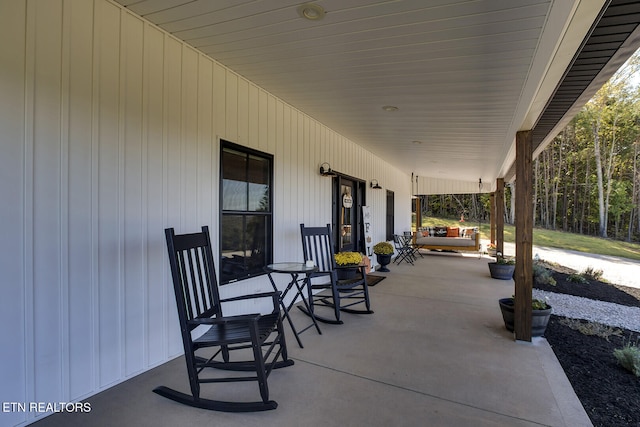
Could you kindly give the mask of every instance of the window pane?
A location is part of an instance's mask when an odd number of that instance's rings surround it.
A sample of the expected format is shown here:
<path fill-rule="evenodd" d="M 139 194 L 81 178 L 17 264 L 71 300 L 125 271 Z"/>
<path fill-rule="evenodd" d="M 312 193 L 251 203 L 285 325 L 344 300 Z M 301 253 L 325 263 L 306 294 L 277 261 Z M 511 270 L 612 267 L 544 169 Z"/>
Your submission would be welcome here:
<path fill-rule="evenodd" d="M 235 181 L 241 181 L 243 182 L 247 180 L 246 176 L 247 154 L 227 148 L 224 148 L 222 154 L 223 174 L 223 178 Z"/>
<path fill-rule="evenodd" d="M 228 180 L 224 179 L 223 182 L 223 193 L 222 208 L 223 210 L 242 211 L 247 211 L 247 183 L 239 181 Z"/>
<path fill-rule="evenodd" d="M 221 229 L 220 242 L 221 260 L 220 277 L 221 281 L 226 281 L 232 278 L 246 275 L 246 270 L 244 264 L 245 253 L 243 249 L 244 220 L 243 216 L 235 215 L 223 215 L 221 219 Z"/>
<path fill-rule="evenodd" d="M 223 215 L 221 219 L 221 270 L 220 274 L 221 282 L 244 278 L 254 274 L 261 274 L 265 265 L 269 263 L 269 242 L 271 238 L 268 216 L 260 215 Z"/>
<path fill-rule="evenodd" d="M 255 156 L 249 156 L 248 161 L 248 174 L 249 190 L 248 211 L 270 211 L 269 200 L 270 176 L 269 165 L 270 163 L 267 159 L 259 158 Z"/>
<path fill-rule="evenodd" d="M 256 212 L 264 212 L 269 211 L 269 187 L 265 185 L 257 185 L 249 182 L 249 211 Z"/>
<path fill-rule="evenodd" d="M 222 210 L 247 211 L 247 182 L 246 171 L 247 155 L 227 148 L 222 151 L 222 167 L 223 189 L 222 193 L 223 197 L 222 204 Z"/>
<path fill-rule="evenodd" d="M 267 226 L 267 217 L 263 216 L 246 216 L 247 223 L 246 236 L 246 242 L 245 246 L 248 250 L 247 264 L 249 271 L 254 272 L 261 270 L 267 263 L 267 238 L 270 233 Z"/>
<path fill-rule="evenodd" d="M 265 154 L 230 143 L 222 140 L 221 159 L 220 230 L 220 282 L 223 284 L 263 274 L 265 266 L 273 261 L 272 248 L 273 243 L 271 205 L 270 205 L 273 168 L 272 156 Z"/>

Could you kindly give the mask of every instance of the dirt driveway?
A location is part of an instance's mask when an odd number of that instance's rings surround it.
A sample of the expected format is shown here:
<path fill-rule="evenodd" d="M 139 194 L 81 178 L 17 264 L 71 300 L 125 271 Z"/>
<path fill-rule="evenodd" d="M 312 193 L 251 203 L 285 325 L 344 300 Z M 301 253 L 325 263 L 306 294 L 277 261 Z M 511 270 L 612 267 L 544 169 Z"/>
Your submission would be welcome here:
<path fill-rule="evenodd" d="M 533 251 L 533 255 L 538 257 L 543 260 L 556 263 L 573 269 L 579 272 L 583 271 L 587 268 L 590 268 L 603 271 L 603 278 L 608 282 L 631 287 L 640 288 L 640 262 L 624 258 L 580 252 L 576 251 L 536 246 L 534 244 Z M 511 243 L 505 243 L 504 251 L 506 256 L 515 256 L 515 244 Z M 483 241 L 482 246 L 486 248 L 488 241 Z"/>

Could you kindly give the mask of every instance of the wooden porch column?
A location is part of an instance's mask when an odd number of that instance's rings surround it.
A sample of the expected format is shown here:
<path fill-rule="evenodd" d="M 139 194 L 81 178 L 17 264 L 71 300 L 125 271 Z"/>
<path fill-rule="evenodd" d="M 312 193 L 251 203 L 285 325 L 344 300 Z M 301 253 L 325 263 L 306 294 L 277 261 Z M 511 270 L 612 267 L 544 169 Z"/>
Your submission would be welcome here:
<path fill-rule="evenodd" d="M 532 262 L 533 212 L 533 179 L 532 156 L 532 131 L 521 131 L 516 134 L 516 201 L 515 224 L 516 261 L 514 277 L 515 284 L 514 330 L 516 340 L 531 341 L 532 303 L 533 270 Z"/>
<path fill-rule="evenodd" d="M 494 209 L 496 218 L 495 223 L 496 252 L 504 253 L 504 180 L 503 178 L 497 178 L 496 183 L 496 189 L 494 199 L 495 206 Z"/>
<path fill-rule="evenodd" d="M 495 243 L 496 235 L 495 228 L 496 230 L 496 216 L 495 193 L 491 193 L 490 196 L 490 243 Z"/>

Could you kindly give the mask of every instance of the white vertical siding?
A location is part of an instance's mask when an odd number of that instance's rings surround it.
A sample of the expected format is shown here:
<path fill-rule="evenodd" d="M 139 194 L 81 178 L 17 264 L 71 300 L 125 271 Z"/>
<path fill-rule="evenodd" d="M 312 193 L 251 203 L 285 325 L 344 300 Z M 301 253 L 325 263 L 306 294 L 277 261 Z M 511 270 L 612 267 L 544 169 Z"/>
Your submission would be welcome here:
<path fill-rule="evenodd" d="M 120 231 L 123 250 L 122 283 L 121 303 L 123 307 L 123 315 L 122 330 L 124 349 L 123 371 L 125 376 L 130 376 L 141 371 L 144 365 L 144 342 L 138 338 L 144 335 L 144 285 L 143 221 L 143 216 L 142 153 L 143 57 L 144 39 L 144 24 L 129 14 L 123 15 L 121 31 L 123 43 L 120 56 L 120 73 L 122 77 L 120 83 L 120 116 L 119 121 L 121 130 L 122 150 L 120 154 L 120 161 L 124 169 L 120 187 L 122 224 Z"/>
<path fill-rule="evenodd" d="M 62 222 L 67 230 L 67 248 L 63 255 L 67 269 L 68 285 L 66 298 L 68 315 L 65 327 L 68 335 L 68 357 L 67 366 L 68 388 L 65 396 L 83 396 L 95 390 L 93 373 L 95 369 L 93 322 L 93 258 L 91 249 L 93 240 L 92 189 L 92 98 L 88 96 L 92 91 L 92 54 L 93 24 L 85 17 L 93 15 L 93 4 L 89 2 L 75 2 L 69 6 L 68 13 L 64 15 L 63 42 L 63 81 L 67 88 L 63 93 L 66 103 L 63 108 L 62 123 L 66 129 L 62 136 L 68 138 L 66 145 L 68 162 L 66 180 L 63 185 L 67 192 L 67 201 L 61 200 L 61 204 L 67 203 L 66 216 Z"/>
<path fill-rule="evenodd" d="M 94 107 L 93 116 L 95 155 L 95 171 L 96 179 L 93 190 L 95 207 L 95 238 L 94 242 L 95 258 L 95 288 L 97 303 L 95 307 L 97 351 L 97 385 L 101 387 L 116 383 L 121 376 L 123 347 L 121 334 L 122 328 L 121 282 L 119 273 L 122 267 L 120 230 L 121 220 L 120 211 L 121 149 L 119 116 L 120 98 L 120 71 L 120 23 L 121 15 L 117 7 L 105 2 L 95 2 L 94 60 L 93 69 L 94 73 L 93 86 Z"/>
<path fill-rule="evenodd" d="M 166 223 L 164 206 L 166 184 L 163 171 L 166 169 L 164 113 L 166 95 L 164 91 L 165 74 L 164 63 L 165 35 L 147 24 L 144 28 L 143 79 L 143 117 L 142 121 L 143 133 L 142 137 L 143 153 L 143 174 L 142 178 L 144 186 L 142 193 L 146 195 L 143 201 L 144 216 L 143 251 L 146 282 L 143 284 L 145 296 L 143 303 L 144 316 L 143 320 L 145 337 L 143 341 L 145 348 L 144 366 L 154 366 L 166 359 L 168 338 L 166 332 L 166 325 L 171 321 L 167 300 L 170 296 L 168 288 L 163 290 L 159 285 L 167 282 L 166 259 L 164 244 L 164 237 L 160 231 Z"/>
<path fill-rule="evenodd" d="M 0 1 L 0 39 L 12 42 L 0 44 L 0 199 L 9 202 L 0 212 L 3 241 L 0 258 L 3 275 L 0 321 L 4 341 L 19 344 L 0 346 L 0 402 L 67 401 L 82 399 L 168 360 L 182 352 L 162 229 L 172 225 L 179 232 L 193 231 L 207 223 L 214 234 L 218 231 L 219 142 L 221 138 L 274 155 L 274 260 L 301 260 L 298 223 L 323 225 L 331 221 L 331 180 L 318 175 L 319 164 L 326 161 L 336 170 L 368 182 L 375 177 L 384 188 L 395 191 L 398 230 L 409 229 L 409 176 L 259 87 L 107 0 Z M 385 192 L 368 190 L 367 199 L 374 217 L 374 239 L 383 240 L 385 232 Z M 222 288 L 225 294 L 270 289 L 264 276 Z M 0 425 L 21 425 L 35 421 L 32 413 L 0 413 Z"/>
<path fill-rule="evenodd" d="M 0 210 L 0 231 L 3 243 L 0 247 L 0 261 L 2 298 L 0 298 L 0 323 L 5 345 L 0 345 L 0 377 L 3 383 L 0 387 L 0 402 L 24 401 L 33 390 L 29 383 L 33 380 L 32 365 L 25 355 L 31 349 L 32 328 L 26 326 L 27 316 L 33 311 L 20 303 L 32 297 L 31 284 L 32 278 L 26 267 L 26 251 L 25 240 L 27 236 L 25 225 L 30 220 L 25 210 L 27 206 L 27 183 L 25 179 L 25 158 L 27 153 L 25 125 L 26 41 L 24 35 L 16 38 L 16 34 L 25 35 L 26 5 L 20 2 L 0 2 L 0 38 L 12 41 L 0 44 L 0 63 L 2 67 L 0 74 L 0 149 L 0 198 L 6 202 Z M 25 419 L 25 415 L 18 413 L 0 414 L 0 420 L 8 425 L 18 424 Z"/>

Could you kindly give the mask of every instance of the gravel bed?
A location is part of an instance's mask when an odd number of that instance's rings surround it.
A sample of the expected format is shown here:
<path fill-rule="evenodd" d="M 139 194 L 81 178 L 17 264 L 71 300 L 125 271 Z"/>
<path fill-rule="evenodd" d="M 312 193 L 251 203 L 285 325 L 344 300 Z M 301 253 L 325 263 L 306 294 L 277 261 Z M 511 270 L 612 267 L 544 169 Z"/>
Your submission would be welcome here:
<path fill-rule="evenodd" d="M 587 320 L 635 331 L 640 333 L 640 308 L 636 307 L 629 307 L 613 303 L 600 301 L 577 296 L 545 291 L 537 289 L 533 289 L 533 298 L 545 300 L 553 307 L 552 313 L 558 316 Z"/>

